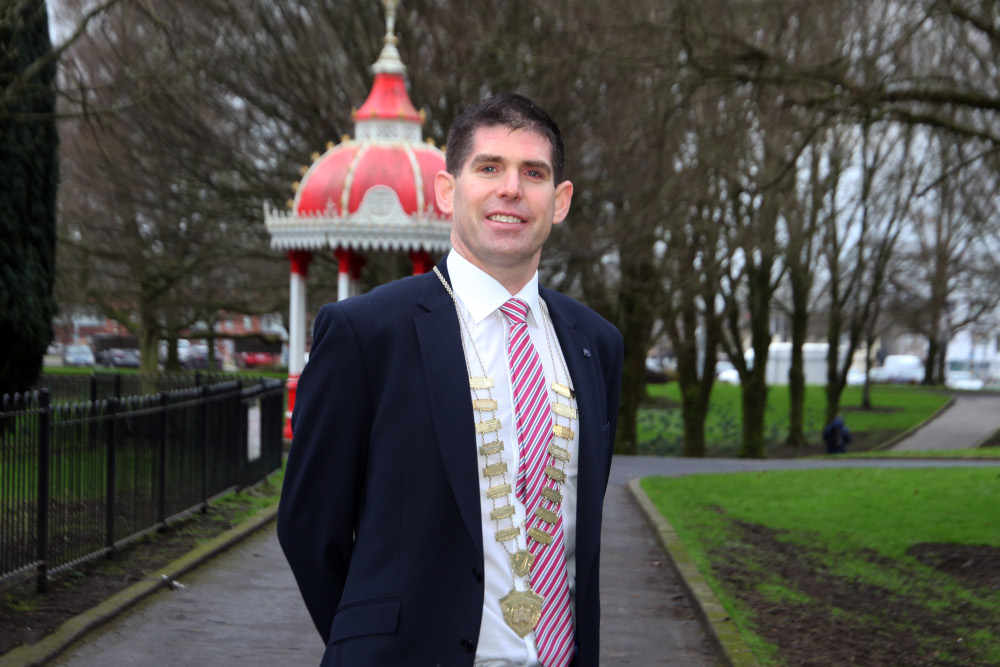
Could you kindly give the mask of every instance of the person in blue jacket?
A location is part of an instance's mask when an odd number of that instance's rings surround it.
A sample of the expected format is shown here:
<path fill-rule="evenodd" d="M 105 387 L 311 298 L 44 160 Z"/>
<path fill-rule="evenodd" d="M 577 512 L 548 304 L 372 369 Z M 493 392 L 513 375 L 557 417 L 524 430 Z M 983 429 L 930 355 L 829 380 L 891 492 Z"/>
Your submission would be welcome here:
<path fill-rule="evenodd" d="M 851 434 L 841 415 L 837 414 L 834 418 L 823 430 L 823 438 L 826 445 L 826 454 L 833 454 L 846 453 L 846 445 L 851 441 Z"/>

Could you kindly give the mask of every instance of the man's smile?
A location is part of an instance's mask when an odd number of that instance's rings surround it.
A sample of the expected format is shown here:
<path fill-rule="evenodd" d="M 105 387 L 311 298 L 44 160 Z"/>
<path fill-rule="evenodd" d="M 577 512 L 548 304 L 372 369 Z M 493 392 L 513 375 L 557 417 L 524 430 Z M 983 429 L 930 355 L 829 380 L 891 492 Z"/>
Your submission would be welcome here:
<path fill-rule="evenodd" d="M 521 224 L 525 221 L 517 216 L 501 214 L 488 215 L 486 219 L 497 222 L 512 224 Z"/>

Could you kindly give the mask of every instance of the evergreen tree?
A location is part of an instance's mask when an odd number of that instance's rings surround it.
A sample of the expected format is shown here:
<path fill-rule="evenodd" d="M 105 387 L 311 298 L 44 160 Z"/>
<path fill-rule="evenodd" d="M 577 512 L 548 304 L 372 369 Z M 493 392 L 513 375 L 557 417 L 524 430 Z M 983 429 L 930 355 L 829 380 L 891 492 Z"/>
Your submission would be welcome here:
<path fill-rule="evenodd" d="M 56 308 L 52 295 L 55 270 L 56 211 L 55 207 L 58 178 L 57 153 L 58 138 L 55 123 L 55 63 L 51 51 L 46 4 L 44 0 L 3 0 L 0 4 L 0 394 L 27 390 L 38 377 L 45 351 L 53 336 L 52 321 Z"/>

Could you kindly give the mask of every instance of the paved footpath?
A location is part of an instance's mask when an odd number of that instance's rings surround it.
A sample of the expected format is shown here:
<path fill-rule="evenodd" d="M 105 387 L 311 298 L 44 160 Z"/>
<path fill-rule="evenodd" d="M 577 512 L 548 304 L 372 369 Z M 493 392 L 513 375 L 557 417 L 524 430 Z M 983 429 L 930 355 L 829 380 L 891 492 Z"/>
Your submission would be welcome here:
<path fill-rule="evenodd" d="M 921 451 L 971 447 L 984 440 L 1000 428 L 1000 394 L 992 393 L 981 394 L 965 393 L 955 395 L 953 404 L 934 419 L 909 436 L 892 447 L 895 451 Z"/>
<path fill-rule="evenodd" d="M 273 524 L 180 580 L 185 589 L 160 591 L 100 631 L 83 639 L 52 663 L 69 667 L 155 664 L 161 667 L 236 665 L 255 667 L 318 665 L 323 646 L 309 618 L 279 547 Z M 718 662 L 655 538 L 624 484 L 637 473 L 650 474 L 649 463 L 623 466 L 616 460 L 605 503 L 602 555 L 602 665 L 670 665 L 680 667 L 713 667 Z M 665 460 L 649 459 L 663 468 Z"/>
<path fill-rule="evenodd" d="M 104 628 L 84 638 L 52 663 L 56 665 L 117 667 L 150 664 L 161 666 L 241 665 L 250 667 L 316 665 L 323 650 L 278 545 L 273 524 L 181 579 L 185 589 L 162 590 Z M 615 457 L 605 504 L 602 555 L 601 665 L 670 665 L 680 667 L 713 667 L 720 664 L 652 533 L 625 485 L 630 479 L 658 474 L 671 476 L 710 472 L 733 472 L 783 468 L 870 466 L 915 467 L 934 465 L 984 465 L 980 462 L 903 461 L 835 459 L 831 460 L 758 460 Z M 980 397 L 960 396 L 955 404 L 895 448 L 936 449 L 971 445 L 992 430 L 1000 415 L 1000 396 Z"/>

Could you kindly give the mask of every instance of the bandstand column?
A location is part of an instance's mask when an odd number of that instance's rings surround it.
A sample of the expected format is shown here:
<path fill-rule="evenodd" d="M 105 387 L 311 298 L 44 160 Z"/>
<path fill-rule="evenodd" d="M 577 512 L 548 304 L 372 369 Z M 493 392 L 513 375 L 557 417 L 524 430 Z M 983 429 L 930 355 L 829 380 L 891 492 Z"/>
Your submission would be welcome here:
<path fill-rule="evenodd" d="M 413 269 L 413 275 L 418 275 L 429 272 L 432 267 L 432 263 L 430 254 L 426 250 L 420 249 L 418 250 L 411 250 L 409 254 Z"/>
<path fill-rule="evenodd" d="M 351 295 L 355 296 L 361 293 L 361 273 L 366 263 L 366 257 L 357 253 L 352 253 L 350 268 L 350 286 Z"/>
<path fill-rule="evenodd" d="M 294 406 L 297 381 L 305 364 L 306 302 L 308 267 L 312 259 L 312 253 L 305 251 L 289 251 L 288 256 L 291 267 L 290 283 L 289 350 L 288 370 L 289 376 L 287 384 L 288 394 L 288 404 L 283 437 L 290 439 L 292 435 L 290 418 Z"/>
<path fill-rule="evenodd" d="M 334 251 L 334 255 L 338 262 L 338 301 L 345 300 L 351 296 L 351 259 L 354 253 L 350 249 L 338 248 Z"/>

